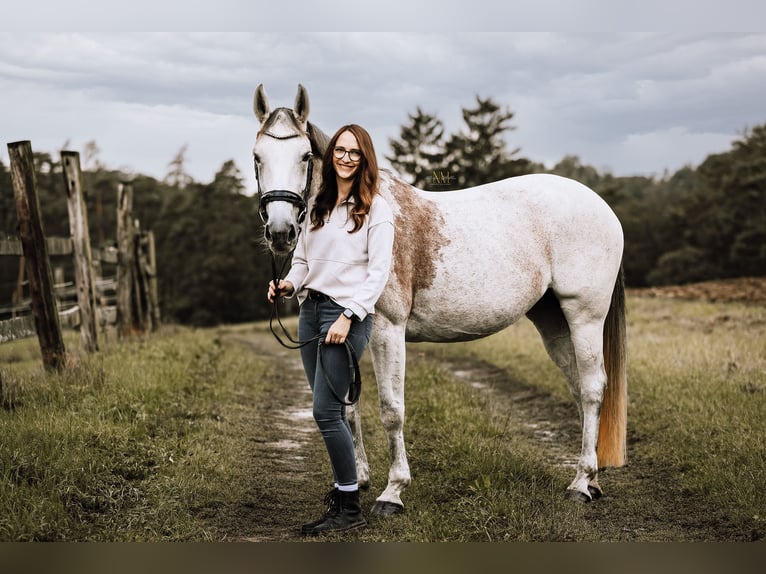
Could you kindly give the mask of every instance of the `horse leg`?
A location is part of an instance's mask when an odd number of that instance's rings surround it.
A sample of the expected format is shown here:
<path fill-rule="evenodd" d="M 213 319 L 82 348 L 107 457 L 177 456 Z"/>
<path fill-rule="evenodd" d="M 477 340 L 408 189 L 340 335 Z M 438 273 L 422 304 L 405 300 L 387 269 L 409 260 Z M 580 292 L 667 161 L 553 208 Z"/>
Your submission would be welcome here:
<path fill-rule="evenodd" d="M 585 434 L 585 415 L 582 402 L 581 387 L 575 349 L 568 322 L 562 310 L 558 300 L 552 291 L 548 291 L 527 313 L 527 317 L 532 321 L 540 334 L 547 352 L 552 360 L 559 368 L 566 378 L 577 406 L 584 438 Z M 583 454 L 578 465 L 578 476 L 569 487 L 568 491 L 573 498 L 583 501 L 600 498 L 603 492 L 598 484 L 597 469 L 591 473 L 584 464 L 586 444 L 583 439 Z M 584 491 L 581 489 L 583 482 L 583 477 L 589 477 Z"/>
<path fill-rule="evenodd" d="M 596 449 L 598 438 L 601 408 L 607 381 L 603 352 L 603 334 L 604 316 L 580 309 L 575 311 L 576 305 L 571 305 L 568 309 L 565 304 L 562 308 L 568 320 L 577 373 L 573 380 L 574 386 L 573 393 L 579 407 L 582 431 L 582 445 L 575 478 L 567 489 L 571 497 L 584 502 L 588 502 L 601 496 L 602 492 L 598 482 L 598 461 Z"/>
<path fill-rule="evenodd" d="M 404 390 L 406 359 L 405 340 L 405 325 L 395 325 L 381 315 L 377 315 L 375 321 L 375 330 L 369 345 L 378 387 L 381 420 L 387 435 L 389 447 L 391 464 L 386 488 L 377 499 L 372 509 L 372 514 L 384 516 L 402 512 L 404 508 L 400 495 L 410 483 L 411 478 L 403 436 L 404 412 Z"/>
<path fill-rule="evenodd" d="M 360 489 L 367 490 L 370 485 L 370 480 L 369 465 L 363 441 L 361 418 L 361 409 L 358 402 L 347 408 L 347 415 L 354 440 L 356 465 L 357 469 L 357 481 Z"/>

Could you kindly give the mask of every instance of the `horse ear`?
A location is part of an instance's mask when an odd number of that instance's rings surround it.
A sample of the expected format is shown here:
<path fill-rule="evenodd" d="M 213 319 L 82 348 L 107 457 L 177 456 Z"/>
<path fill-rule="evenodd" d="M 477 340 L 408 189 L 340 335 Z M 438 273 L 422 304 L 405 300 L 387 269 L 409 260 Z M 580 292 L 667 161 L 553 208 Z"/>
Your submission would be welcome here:
<path fill-rule="evenodd" d="M 254 112 L 257 119 L 262 123 L 268 117 L 270 110 L 269 102 L 262 84 L 259 84 L 255 92 L 254 99 Z"/>
<path fill-rule="evenodd" d="M 308 92 L 302 84 L 299 84 L 294 106 L 294 112 L 296 115 L 299 122 L 305 126 L 310 110 Z"/>

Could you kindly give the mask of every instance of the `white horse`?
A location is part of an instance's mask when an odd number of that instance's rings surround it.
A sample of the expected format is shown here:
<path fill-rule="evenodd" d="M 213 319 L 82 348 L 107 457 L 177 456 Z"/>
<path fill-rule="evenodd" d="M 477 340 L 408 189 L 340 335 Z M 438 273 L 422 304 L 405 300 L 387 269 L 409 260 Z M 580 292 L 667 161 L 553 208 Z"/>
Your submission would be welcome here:
<path fill-rule="evenodd" d="M 597 478 L 598 468 L 625 464 L 627 403 L 625 311 L 622 272 L 623 235 L 619 221 L 605 202 L 594 192 L 576 181 L 552 175 L 527 175 L 453 192 L 424 192 L 383 170 L 380 174 L 380 191 L 392 208 L 395 219 L 394 257 L 389 282 L 376 306 L 373 334 L 369 347 L 377 381 L 381 419 L 388 438 L 391 460 L 387 486 L 377 499 L 372 512 L 383 516 L 403 511 L 401 495 L 411 480 L 403 432 L 405 401 L 405 341 L 451 342 L 472 340 L 496 333 L 526 315 L 535 325 L 553 362 L 564 372 L 579 410 L 583 442 L 575 476 L 566 492 L 585 503 L 602 495 Z M 262 85 L 257 86 L 253 107 L 260 126 L 253 151 L 266 242 L 273 254 L 287 256 L 295 246 L 309 197 L 318 191 L 317 175 L 328 137 L 307 120 L 310 111 L 307 90 L 299 85 L 293 109 L 279 108 L 272 111 Z M 348 413 L 355 437 L 358 478 L 361 487 L 369 487 L 369 468 L 363 444 L 358 407 Z"/>

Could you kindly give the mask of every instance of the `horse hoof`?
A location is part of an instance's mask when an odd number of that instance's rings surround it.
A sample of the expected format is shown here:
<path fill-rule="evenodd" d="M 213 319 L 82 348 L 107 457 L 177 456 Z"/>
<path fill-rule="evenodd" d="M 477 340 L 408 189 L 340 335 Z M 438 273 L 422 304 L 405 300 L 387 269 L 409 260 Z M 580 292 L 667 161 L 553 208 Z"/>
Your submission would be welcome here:
<path fill-rule="evenodd" d="M 404 509 L 403 505 L 386 501 L 376 501 L 371 510 L 371 514 L 377 516 L 390 516 L 403 513 Z"/>
<path fill-rule="evenodd" d="M 596 500 L 600 499 L 603 495 L 603 494 L 600 488 L 590 485 L 589 484 L 588 489 L 588 490 L 592 498 L 592 500 Z"/>
<path fill-rule="evenodd" d="M 572 500 L 578 502 L 583 503 L 587 503 L 591 502 L 592 498 L 582 492 L 575 490 L 567 490 L 567 497 Z"/>

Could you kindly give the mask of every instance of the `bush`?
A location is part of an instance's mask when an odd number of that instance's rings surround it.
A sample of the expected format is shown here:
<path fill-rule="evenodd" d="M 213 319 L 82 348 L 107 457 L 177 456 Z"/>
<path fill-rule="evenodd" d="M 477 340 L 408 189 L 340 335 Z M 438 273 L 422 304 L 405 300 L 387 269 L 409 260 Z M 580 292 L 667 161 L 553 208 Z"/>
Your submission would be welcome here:
<path fill-rule="evenodd" d="M 667 253 L 660 257 L 656 266 L 647 276 L 648 284 L 655 285 L 684 284 L 718 278 L 722 275 L 720 269 L 710 262 L 710 256 L 705 251 L 695 247 L 686 246 Z"/>

